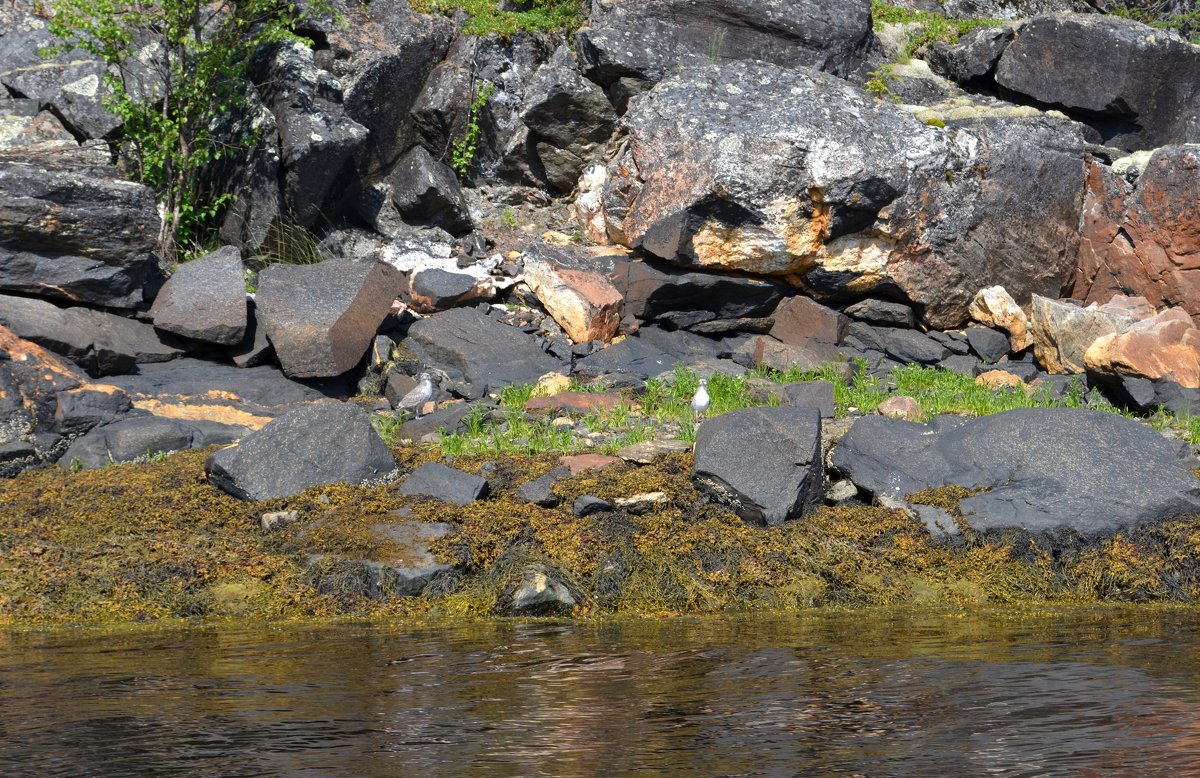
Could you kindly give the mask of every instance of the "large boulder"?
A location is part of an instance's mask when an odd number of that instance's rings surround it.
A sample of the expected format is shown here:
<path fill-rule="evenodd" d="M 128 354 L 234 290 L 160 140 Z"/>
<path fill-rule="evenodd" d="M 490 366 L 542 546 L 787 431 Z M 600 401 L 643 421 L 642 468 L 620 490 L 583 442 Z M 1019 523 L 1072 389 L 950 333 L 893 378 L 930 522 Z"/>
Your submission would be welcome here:
<path fill-rule="evenodd" d="M 223 345 L 237 345 L 245 338 L 247 322 L 247 303 L 241 255 L 237 248 L 229 246 L 180 265 L 158 294 L 150 312 L 156 328 L 198 340 Z"/>
<path fill-rule="evenodd" d="M 80 307 L 60 308 L 46 301 L 0 295 L 0 325 L 7 327 L 19 336 L 69 358 L 93 376 L 118 375 L 130 372 L 139 364 L 163 362 L 182 356 L 185 352 L 173 336 L 159 332 L 150 324 L 101 311 Z"/>
<path fill-rule="evenodd" d="M 539 246 L 526 253 L 524 260 L 524 274 L 526 282 L 547 311 L 575 343 L 597 340 L 609 342 L 616 334 L 620 325 L 623 296 L 606 276 L 580 262 L 576 255 L 544 246 Z"/>
<path fill-rule="evenodd" d="M 1107 144 L 1127 149 L 1142 149 L 1200 140 L 1200 119 L 1193 108 L 1200 93 L 1200 50 L 1172 33 L 1130 20 L 1106 16 L 1062 14 L 1035 17 L 1020 27 L 1014 40 L 1008 45 L 995 68 L 995 81 L 1004 91 L 1060 109 L 1093 125 Z"/>
<path fill-rule="evenodd" d="M 51 58 L 43 53 L 62 45 L 62 41 L 45 29 L 30 28 L 16 30 L 4 35 L 4 43 L 0 50 L 0 85 L 13 93 L 37 101 L 39 108 L 48 109 L 61 118 L 75 135 L 89 139 L 105 138 L 122 124 L 121 120 L 103 105 L 106 66 L 100 59 L 79 49 L 55 53 Z"/>
<path fill-rule="evenodd" d="M 583 72 L 589 79 L 610 88 L 623 79 L 657 82 L 675 67 L 719 61 L 754 59 L 785 66 L 807 66 L 845 76 L 862 66 L 872 38 L 870 2 L 862 0 L 832 3 L 811 0 L 614 0 L 594 4 L 588 27 L 578 31 L 575 43 Z"/>
<path fill-rule="evenodd" d="M 821 415 L 817 408 L 784 406 L 738 410 L 704 421 L 697 430 L 693 478 L 698 486 L 718 501 L 728 505 L 746 521 L 773 526 L 804 515 L 821 502 L 823 494 L 823 463 L 821 443 Z"/>
<path fill-rule="evenodd" d="M 411 325 L 404 343 L 425 358 L 426 363 L 446 372 L 452 381 L 459 382 L 464 393 L 471 398 L 478 398 L 512 384 L 534 384 L 543 375 L 550 372 L 568 372 L 568 366 L 565 362 L 543 351 L 536 339 L 494 318 L 472 309 L 452 309 L 420 320 Z"/>
<path fill-rule="evenodd" d="M 356 366 L 371 344 L 378 328 L 401 290 L 404 277 L 390 265 L 377 261 L 327 260 L 313 265 L 273 265 L 260 272 L 256 304 L 257 321 L 264 329 L 285 372 L 293 378 L 339 376 Z"/>
<path fill-rule="evenodd" d="M 437 226 L 453 234 L 459 234 L 471 230 L 472 223 L 465 198 L 457 178 L 452 170 L 435 159 L 425 148 L 418 146 L 403 155 L 386 180 L 392 202 L 408 223 Z"/>
<path fill-rule="evenodd" d="M 337 185 L 344 166 L 366 140 L 369 130 L 346 115 L 341 85 L 333 75 L 315 65 L 313 50 L 293 40 L 278 45 L 265 69 L 259 87 L 264 102 L 274 116 L 280 140 L 282 169 L 281 181 L 283 202 L 291 218 L 305 228 L 316 224 L 331 190 Z"/>
<path fill-rule="evenodd" d="M 395 459 L 371 424 L 369 414 L 350 403 L 325 402 L 306 406 L 285 413 L 258 431 L 243 438 L 239 444 L 213 453 L 206 462 L 206 472 L 210 482 L 235 497 L 255 501 L 292 496 L 310 487 L 335 483 L 359 484 L 387 476 L 396 468 Z"/>
<path fill-rule="evenodd" d="M 245 149 L 242 153 L 218 162 L 221 177 L 237 195 L 226 210 L 219 232 L 222 241 L 238 247 L 249 255 L 269 244 L 273 229 L 278 231 L 285 209 L 280 188 L 281 144 L 277 122 L 270 110 L 264 105 L 257 89 L 251 85 L 247 89 L 247 106 L 225 118 L 228 123 L 224 133 L 234 145 Z"/>
<path fill-rule="evenodd" d="M 1132 184 L 1112 169 L 1092 160 L 1089 165 L 1080 244 L 1072 296 L 1087 302 L 1101 302 L 1130 288 L 1146 298 L 1156 307 L 1179 305 L 1194 316 L 1200 315 L 1200 213 L 1195 206 L 1200 199 L 1200 148 L 1193 146 L 1169 146 L 1154 150 L 1140 176 Z"/>
<path fill-rule="evenodd" d="M 1084 170 L 1084 145 L 1077 124 L 1049 118 L 962 121 L 951 132 L 925 126 L 910 113 L 880 101 L 843 81 L 804 68 L 785 70 L 765 63 L 736 63 L 680 71 L 637 102 L 623 121 L 630 138 L 626 151 L 608 166 L 602 200 L 607 235 L 617 242 L 678 264 L 698 268 L 790 277 L 821 298 L 858 297 L 874 289 L 900 293 L 921 310 L 927 323 L 943 329 L 965 322 L 969 303 L 980 288 L 1001 283 L 1020 301 L 1034 292 L 1056 297 L 1073 271 Z"/>
<path fill-rule="evenodd" d="M 119 308 L 135 308 L 151 298 L 162 282 L 163 274 L 154 255 L 160 224 L 154 193 L 148 186 L 125 180 L 115 168 L 84 166 L 31 159 L 27 161 L 0 161 L 0 289 Z"/>
<path fill-rule="evenodd" d="M 1147 425 L 1114 414 L 1076 409 L 1021 409 L 970 420 L 940 418 L 928 426 L 870 415 L 857 420 L 835 449 L 832 464 L 860 488 L 881 497 L 902 501 L 908 494 L 952 485 L 984 491 L 959 503 L 967 524 L 978 531 L 1018 528 L 1034 533 L 1066 529 L 1085 534 L 1105 533 L 1147 522 L 1194 515 L 1200 510 L 1200 484 L 1178 446 Z"/>

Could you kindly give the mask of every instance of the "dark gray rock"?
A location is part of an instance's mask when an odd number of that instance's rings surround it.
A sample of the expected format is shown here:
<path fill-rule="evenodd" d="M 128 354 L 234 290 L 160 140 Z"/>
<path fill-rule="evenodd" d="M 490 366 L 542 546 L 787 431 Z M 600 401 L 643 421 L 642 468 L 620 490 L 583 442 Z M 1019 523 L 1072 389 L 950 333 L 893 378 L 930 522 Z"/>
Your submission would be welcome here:
<path fill-rule="evenodd" d="M 1004 371 L 1016 376 L 1027 382 L 1032 380 L 1037 377 L 1040 373 L 1036 365 L 1029 362 L 1015 361 L 1004 362 L 989 366 L 989 369 L 994 369 Z"/>
<path fill-rule="evenodd" d="M 104 138 L 121 125 L 121 120 L 103 106 L 105 65 L 98 57 L 78 49 L 60 53 L 49 59 L 41 53 L 63 43 L 45 29 L 19 29 L 4 35 L 4 45 L 0 55 L 0 85 L 37 102 L 40 107 L 49 109 L 59 116 L 74 133 L 89 139 Z"/>
<path fill-rule="evenodd" d="M 267 335 L 285 372 L 292 377 L 328 377 L 340 375 L 356 366 L 369 347 L 393 302 L 400 294 L 403 278 L 391 265 L 376 261 L 327 260 L 313 265 L 271 265 L 259 274 L 255 316 Z"/>
<path fill-rule="evenodd" d="M 326 200 L 345 164 L 368 137 L 368 129 L 347 116 L 342 103 L 342 88 L 334 76 L 314 65 L 313 50 L 297 42 L 290 41 L 279 45 L 273 53 L 259 85 L 263 101 L 274 116 L 280 139 L 282 169 L 281 184 L 284 205 L 291 217 L 301 226 L 310 227 L 316 224 Z"/>
<path fill-rule="evenodd" d="M 410 328 L 404 344 L 424 357 L 424 362 L 446 372 L 452 381 L 462 383 L 467 397 L 477 399 L 508 384 L 534 383 L 547 372 L 567 372 L 569 363 L 544 353 L 534 338 L 476 310 L 452 309 L 417 321 Z"/>
<path fill-rule="evenodd" d="M 414 274 L 409 284 L 406 297 L 412 299 L 419 309 L 427 311 L 437 311 L 452 308 L 461 303 L 478 300 L 478 278 L 464 273 L 456 273 L 438 268 L 420 270 Z"/>
<path fill-rule="evenodd" d="M 575 500 L 573 507 L 573 513 L 576 518 L 582 518 L 599 513 L 608 512 L 614 510 L 614 506 L 610 503 L 600 498 L 590 495 L 582 495 Z"/>
<path fill-rule="evenodd" d="M 40 455 L 44 449 L 53 448 L 54 442 L 43 443 L 42 437 L 49 435 L 55 437 L 55 415 L 59 396 L 80 386 L 83 382 L 83 375 L 66 361 L 17 336 L 0 325 L 0 445 L 31 444 Z M 14 455 L 5 466 L 0 468 L 0 477 L 8 477 L 40 461 Z"/>
<path fill-rule="evenodd" d="M 664 264 L 620 258 L 613 261 L 613 283 L 624 296 L 623 315 L 627 320 L 659 323 L 670 328 L 691 329 L 713 322 L 768 317 L 788 290 L 786 285 L 772 280 L 688 270 Z"/>
<path fill-rule="evenodd" d="M 164 418 L 147 414 L 128 417 L 93 429 L 74 440 L 59 460 L 60 466 L 69 469 L 94 469 L 117 463 L 148 460 L 152 457 L 184 450 L 234 441 L 245 432 L 245 428 L 234 425 L 218 425 Z"/>
<path fill-rule="evenodd" d="M 897 500 L 919 490 L 954 485 L 988 490 L 960 502 L 967 524 L 979 531 L 1018 528 L 1034 533 L 1065 529 L 1089 535 L 1177 517 L 1195 515 L 1200 508 L 1200 485 L 1177 446 L 1150 427 L 1113 414 L 1075 409 L 1021 409 L 976 419 L 920 425 L 871 415 L 857 420 L 834 452 L 833 465 L 862 489 Z"/>
<path fill-rule="evenodd" d="M 215 452 L 206 461 L 206 471 L 210 482 L 235 497 L 255 501 L 292 496 L 310 487 L 335 483 L 360 483 L 388 476 L 396 467 L 394 457 L 372 426 L 368 414 L 350 403 L 323 402 L 301 407 L 283 414 L 259 430 L 244 437 L 238 445 Z"/>
<path fill-rule="evenodd" d="M 953 354 L 958 355 L 965 355 L 969 354 L 971 350 L 968 342 L 966 336 L 956 332 L 944 332 L 936 330 L 931 330 L 925 333 L 929 338 L 942 345 Z"/>
<path fill-rule="evenodd" d="M 427 523 L 411 521 L 392 523 L 379 523 L 372 526 L 371 534 L 387 543 L 388 551 L 383 557 L 375 562 L 379 593 L 403 596 L 417 596 L 438 577 L 453 570 L 455 565 L 438 561 L 431 549 L 432 543 L 454 533 L 454 527 L 446 523 Z"/>
<path fill-rule="evenodd" d="M 582 596 L 573 589 L 561 573 L 541 563 L 532 563 L 525 568 L 517 584 L 504 599 L 508 604 L 507 611 L 513 615 L 568 615 L 582 600 Z"/>
<path fill-rule="evenodd" d="M 823 466 L 821 446 L 821 416 L 816 408 L 765 407 L 734 411 L 702 422 L 696 435 L 693 481 L 716 500 L 727 505 L 746 521 L 773 526 L 803 515 L 821 502 L 823 486 Z"/>
<path fill-rule="evenodd" d="M 978 81 L 986 82 L 993 76 L 995 68 L 1005 49 L 1014 38 L 1013 27 L 981 27 L 963 36 L 956 45 L 950 45 L 939 41 L 930 45 L 926 54 L 926 58 L 931 69 L 940 75 L 962 84 L 971 84 Z"/>
<path fill-rule="evenodd" d="M 228 181 L 229 190 L 238 194 L 226 211 L 219 231 L 220 241 L 238 247 L 249 256 L 269 246 L 273 230 L 277 230 L 285 209 L 280 188 L 281 142 L 275 117 L 263 103 L 257 88 L 247 87 L 247 106 L 227 118 L 229 124 L 223 129 L 231 144 L 246 151 L 220 163 L 219 180 Z"/>
<path fill-rule="evenodd" d="M 607 88 L 623 78 L 654 82 L 678 66 L 730 60 L 755 59 L 785 66 L 809 66 L 840 75 L 850 74 L 863 63 L 871 38 L 870 3 L 860 0 L 832 4 L 811 0 L 699 0 L 641 0 L 637 2 L 595 3 L 588 27 L 578 32 L 575 43 L 584 75 Z"/>
<path fill-rule="evenodd" d="M 569 469 L 559 467 L 540 477 L 527 482 L 517 489 L 517 497 L 525 502 L 533 504 L 543 508 L 555 508 L 559 503 L 559 498 L 553 493 L 553 486 L 556 481 L 569 475 Z"/>
<path fill-rule="evenodd" d="M 267 337 L 265 329 L 258 325 L 255 300 L 247 300 L 245 333 L 241 342 L 227 350 L 228 355 L 237 366 L 246 368 L 259 366 L 271 362 L 274 357 L 274 349 Z"/>
<path fill-rule="evenodd" d="M 1005 50 L 995 70 L 995 82 L 1009 93 L 1060 109 L 1096 127 L 1106 144 L 1129 150 L 1200 141 L 1200 120 L 1193 109 L 1200 90 L 1200 50 L 1171 33 L 1123 18 L 1074 14 L 1038 16 L 1026 22 Z"/>
<path fill-rule="evenodd" d="M 911 328 L 915 326 L 915 316 L 911 307 L 902 304 L 869 298 L 853 304 L 843 310 L 844 314 L 855 319 L 879 326 L 903 328 Z"/>
<path fill-rule="evenodd" d="M 78 388 L 58 392 L 57 397 L 57 405 L 54 415 L 55 430 L 62 435 L 79 435 L 95 427 L 113 422 L 130 412 L 133 408 L 129 395 L 119 388 L 108 386 L 85 385 Z"/>
<path fill-rule="evenodd" d="M 1009 353 L 1011 345 L 1008 335 L 997 330 L 985 327 L 971 326 L 966 330 L 966 336 L 972 351 L 976 354 L 986 363 L 994 363 Z"/>
<path fill-rule="evenodd" d="M 393 202 L 400 213 L 409 223 L 436 226 L 456 235 L 471 231 L 473 226 L 462 190 L 455 173 L 447 166 L 439 162 L 423 147 L 418 146 L 403 155 L 387 178 Z"/>
<path fill-rule="evenodd" d="M 418 467 L 396 488 L 397 492 L 404 495 L 424 497 L 460 506 L 465 506 L 488 495 L 489 487 L 487 479 L 480 476 L 467 473 L 436 462 L 431 462 Z"/>
<path fill-rule="evenodd" d="M 69 358 L 93 376 L 118 375 L 130 372 L 136 365 L 172 360 L 186 353 L 172 336 L 158 332 L 149 324 L 96 310 L 81 308 L 60 308 L 50 303 L 35 299 L 0 296 L 0 325 L 7 327 L 19 336 Z"/>
<path fill-rule="evenodd" d="M 152 297 L 164 279 L 154 254 L 160 222 L 151 188 L 124 179 L 115 168 L 81 167 L 49 158 L 26 161 L 0 161 L 0 289 L 120 308 L 136 308 Z"/>
<path fill-rule="evenodd" d="M 475 409 L 479 407 L 479 403 L 458 402 L 420 417 L 404 421 L 400 434 L 402 438 L 418 441 L 427 435 L 443 431 L 448 434 L 462 433 L 467 431 L 467 419 Z M 492 406 L 484 405 L 485 409 Z"/>
<path fill-rule="evenodd" d="M 967 355 L 951 355 L 939 362 L 937 366 L 943 369 L 962 375 L 973 378 L 979 375 L 983 369 L 982 364 L 978 358 Z"/>
<path fill-rule="evenodd" d="M 231 245 L 201 257 L 181 264 L 160 290 L 149 312 L 156 328 L 201 341 L 224 345 L 239 345 L 246 334 L 247 310 L 244 271 L 240 251 Z"/>
<path fill-rule="evenodd" d="M 929 336 L 914 330 L 870 326 L 860 322 L 855 322 L 848 328 L 847 341 L 864 348 L 881 351 L 903 363 L 914 363 L 931 364 L 939 362 L 951 354 L 950 350 Z"/>
<path fill-rule="evenodd" d="M 816 408 L 822 418 L 832 418 L 835 414 L 835 407 L 834 385 L 827 381 L 818 380 L 789 383 L 782 386 L 779 396 L 779 404 L 799 408 Z"/>

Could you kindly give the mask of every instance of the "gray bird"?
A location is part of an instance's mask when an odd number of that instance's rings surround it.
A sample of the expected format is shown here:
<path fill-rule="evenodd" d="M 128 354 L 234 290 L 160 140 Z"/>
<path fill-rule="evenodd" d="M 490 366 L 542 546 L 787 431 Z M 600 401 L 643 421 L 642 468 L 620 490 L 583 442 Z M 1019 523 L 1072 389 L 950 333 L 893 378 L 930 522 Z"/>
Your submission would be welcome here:
<path fill-rule="evenodd" d="M 691 408 L 695 416 L 702 416 L 706 412 L 710 405 L 711 399 L 707 390 L 707 380 L 701 378 L 696 392 L 691 401 Z"/>
<path fill-rule="evenodd" d="M 433 390 L 432 375 L 426 371 L 419 375 L 419 381 L 416 387 L 407 393 L 396 406 L 396 410 L 413 410 L 415 417 L 419 419 L 422 406 L 432 398 Z"/>

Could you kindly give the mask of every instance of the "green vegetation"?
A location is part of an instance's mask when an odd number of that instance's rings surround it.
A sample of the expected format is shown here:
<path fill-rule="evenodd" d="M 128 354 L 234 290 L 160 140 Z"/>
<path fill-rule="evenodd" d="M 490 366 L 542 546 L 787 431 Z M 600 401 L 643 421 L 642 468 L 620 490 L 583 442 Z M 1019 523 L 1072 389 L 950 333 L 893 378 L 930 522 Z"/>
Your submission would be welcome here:
<path fill-rule="evenodd" d="M 452 141 L 451 146 L 452 161 L 451 166 L 461 179 L 467 179 L 477 152 L 478 142 L 482 131 L 480 122 L 482 112 L 494 91 L 494 85 L 490 82 L 485 82 L 476 92 L 468 113 L 466 130 L 463 137 Z"/>
<path fill-rule="evenodd" d="M 101 58 L 110 66 L 105 76 L 105 104 L 124 122 L 119 140 L 122 161 L 131 176 L 153 187 L 160 198 L 164 224 L 160 242 L 161 253 L 172 259 L 201 240 L 203 231 L 234 195 L 205 176 L 214 164 L 253 144 L 257 138 L 222 130 L 223 120 L 246 105 L 245 87 L 252 58 L 266 46 L 299 39 L 293 31 L 301 20 L 328 12 L 329 4 L 322 0 L 300 7 L 278 0 L 223 0 L 214 4 L 169 0 L 55 0 L 49 29 L 66 42 L 58 51 L 79 47 Z"/>
<path fill-rule="evenodd" d="M 1190 3 L 1167 0 L 1147 0 L 1149 1 L 1123 3 L 1108 10 L 1108 14 L 1141 22 L 1153 27 L 1175 31 L 1194 44 L 1200 44 L 1200 11 L 1189 9 Z"/>
<path fill-rule="evenodd" d="M 544 32 L 562 31 L 573 33 L 583 22 L 579 0 L 530 0 L 522 5 L 529 6 L 527 11 L 500 11 L 498 0 L 413 0 L 412 5 L 415 10 L 427 13 L 435 13 L 449 16 L 460 10 L 467 14 L 468 20 L 463 29 L 467 34 L 480 35 L 496 34 L 509 39 L 519 31 Z"/>
<path fill-rule="evenodd" d="M 868 79 L 864 85 L 865 90 L 881 100 L 889 100 L 893 102 L 900 102 L 900 97 L 892 92 L 892 87 L 897 78 L 894 73 L 895 64 L 887 64 L 870 73 Z"/>
<path fill-rule="evenodd" d="M 872 0 L 872 16 L 875 26 L 890 24 L 918 24 L 916 31 L 909 37 L 906 45 L 898 57 L 898 61 L 905 62 L 924 47 L 932 42 L 939 41 L 952 44 L 957 43 L 960 37 L 978 28 L 1000 26 L 1004 24 L 1002 20 L 979 18 L 952 19 L 938 13 L 899 7 L 877 0 Z"/>

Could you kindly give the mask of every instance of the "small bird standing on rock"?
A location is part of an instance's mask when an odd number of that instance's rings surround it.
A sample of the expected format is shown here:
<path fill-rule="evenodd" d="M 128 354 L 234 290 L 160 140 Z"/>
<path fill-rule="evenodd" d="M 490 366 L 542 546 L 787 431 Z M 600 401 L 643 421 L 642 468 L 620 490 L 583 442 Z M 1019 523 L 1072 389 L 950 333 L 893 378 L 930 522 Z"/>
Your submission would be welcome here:
<path fill-rule="evenodd" d="M 704 415 L 710 404 L 711 400 L 707 388 L 707 380 L 702 378 L 699 382 L 698 388 L 691 401 L 691 409 L 696 417 Z"/>
<path fill-rule="evenodd" d="M 433 390 L 432 375 L 426 371 L 419 375 L 419 381 L 416 387 L 408 392 L 400 401 L 397 406 L 397 410 L 413 410 L 415 418 L 420 418 L 422 406 L 432 398 Z"/>

